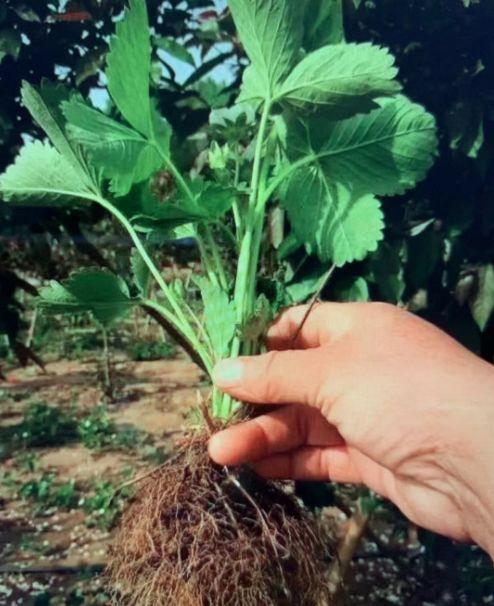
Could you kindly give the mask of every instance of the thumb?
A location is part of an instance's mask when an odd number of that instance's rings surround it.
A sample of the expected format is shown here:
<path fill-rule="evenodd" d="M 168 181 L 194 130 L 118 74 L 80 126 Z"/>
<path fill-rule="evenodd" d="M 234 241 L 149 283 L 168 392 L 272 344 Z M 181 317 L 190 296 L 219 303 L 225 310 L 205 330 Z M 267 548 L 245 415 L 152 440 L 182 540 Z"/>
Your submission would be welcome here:
<path fill-rule="evenodd" d="M 239 400 L 251 403 L 264 404 L 304 404 L 316 406 L 319 404 L 319 395 L 327 377 L 326 358 L 319 349 L 292 351 L 273 351 L 269 353 L 252 357 L 242 357 L 219 362 L 214 369 L 213 380 L 217 387 Z"/>

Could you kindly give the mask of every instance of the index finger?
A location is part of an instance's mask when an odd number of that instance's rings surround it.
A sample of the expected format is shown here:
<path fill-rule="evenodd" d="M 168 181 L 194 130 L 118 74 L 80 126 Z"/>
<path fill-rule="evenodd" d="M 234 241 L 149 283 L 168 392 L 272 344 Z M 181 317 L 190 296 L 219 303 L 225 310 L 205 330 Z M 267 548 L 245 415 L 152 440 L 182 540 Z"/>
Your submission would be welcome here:
<path fill-rule="evenodd" d="M 214 435 L 210 440 L 209 449 L 210 455 L 218 464 L 232 466 L 254 462 L 276 454 L 294 450 L 301 446 L 322 447 L 343 445 L 344 441 L 336 428 L 328 423 L 318 409 L 296 405 L 292 405 L 230 427 Z"/>
<path fill-rule="evenodd" d="M 290 308 L 283 312 L 269 330 L 266 339 L 268 348 L 272 350 L 307 349 L 321 347 L 346 334 L 353 326 L 356 313 L 356 305 L 347 303 L 317 303 L 311 308 L 310 304 Z"/>

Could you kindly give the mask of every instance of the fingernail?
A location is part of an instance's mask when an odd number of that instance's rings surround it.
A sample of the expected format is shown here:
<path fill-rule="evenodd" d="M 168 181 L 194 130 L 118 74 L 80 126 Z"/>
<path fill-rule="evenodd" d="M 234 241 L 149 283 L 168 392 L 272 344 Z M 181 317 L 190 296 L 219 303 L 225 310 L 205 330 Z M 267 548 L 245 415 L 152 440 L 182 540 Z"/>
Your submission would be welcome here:
<path fill-rule="evenodd" d="M 233 386 L 241 380 L 244 369 L 243 363 L 237 360 L 223 360 L 215 366 L 213 374 L 213 380 L 216 385 L 223 387 Z"/>

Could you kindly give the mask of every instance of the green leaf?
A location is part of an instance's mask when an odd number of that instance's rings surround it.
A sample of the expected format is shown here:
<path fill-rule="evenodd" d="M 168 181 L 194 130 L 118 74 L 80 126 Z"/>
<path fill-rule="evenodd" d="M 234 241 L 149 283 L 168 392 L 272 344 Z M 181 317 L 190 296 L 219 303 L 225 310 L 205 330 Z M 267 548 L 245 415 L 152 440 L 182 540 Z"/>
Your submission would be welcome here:
<path fill-rule="evenodd" d="M 151 55 L 150 30 L 147 9 L 145 0 L 130 0 L 130 7 L 125 13 L 123 20 L 117 23 L 115 36 L 111 39 L 108 57 L 106 74 L 108 81 L 108 89 L 113 100 L 123 116 L 131 126 L 142 134 L 152 138 L 153 132 L 149 91 L 150 87 Z"/>
<path fill-rule="evenodd" d="M 211 112 L 209 121 L 211 126 L 219 129 L 233 127 L 243 127 L 255 125 L 256 116 L 250 105 L 243 103 L 245 104 L 237 104 L 231 107 L 226 108 L 215 109 Z"/>
<path fill-rule="evenodd" d="M 228 108 L 215 109 L 211 112 L 209 121 L 212 130 L 217 137 L 232 143 L 244 141 L 251 136 L 256 120 L 256 116 L 254 108 L 250 105 L 246 103 L 240 104 L 240 103 Z"/>
<path fill-rule="evenodd" d="M 366 302 L 370 300 L 370 297 L 368 285 L 365 279 L 361 277 L 355 278 L 348 278 L 340 281 L 335 289 L 335 297 L 337 301 L 344 302 Z"/>
<path fill-rule="evenodd" d="M 234 191 L 211 182 L 205 182 L 200 179 L 187 184 L 192 194 L 192 199 L 179 192 L 169 200 L 161 201 L 154 196 L 147 186 L 144 186 L 137 191 L 133 191 L 129 196 L 120 200 L 118 206 L 132 221 L 138 227 L 145 230 L 151 230 L 158 229 L 167 231 L 189 223 L 199 223 L 215 221 L 222 217 L 232 206 L 234 199 Z"/>
<path fill-rule="evenodd" d="M 16 30 L 12 29 L 2 29 L 0 32 L 0 64 L 5 57 L 9 55 L 15 59 L 19 57 L 20 49 L 21 51 L 22 41 L 20 33 Z"/>
<path fill-rule="evenodd" d="M 404 276 L 404 270 L 399 248 L 398 248 L 383 241 L 376 253 L 372 255 L 370 263 L 371 274 L 370 279 L 374 281 L 377 285 L 381 294 L 385 301 L 396 304 L 401 301 L 406 287 Z"/>
<path fill-rule="evenodd" d="M 304 7 L 300 0 L 228 0 L 229 4 L 240 39 L 252 64 L 259 82 L 258 90 L 262 92 L 262 99 L 271 97 L 274 87 L 286 77 L 296 62 L 302 44 Z"/>
<path fill-rule="evenodd" d="M 199 208 L 202 215 L 209 220 L 216 220 L 220 218 L 231 209 L 235 198 L 235 193 L 233 189 L 211 182 L 204 181 L 197 179 L 189 184 L 195 199 L 195 205 Z"/>
<path fill-rule="evenodd" d="M 141 296 L 146 297 L 148 293 L 151 280 L 151 273 L 148 267 L 144 261 L 141 255 L 136 248 L 133 248 L 131 252 L 130 261 L 134 283 L 137 287 Z"/>
<path fill-rule="evenodd" d="M 481 331 L 484 332 L 491 318 L 494 311 L 494 265 L 487 265 L 480 268 L 478 272 L 478 282 L 477 291 L 470 303 L 472 314 Z"/>
<path fill-rule="evenodd" d="M 204 313 L 206 329 L 212 345 L 215 355 L 219 358 L 226 356 L 236 331 L 236 312 L 234 302 L 230 300 L 227 294 L 218 286 L 213 284 L 207 278 L 198 278 L 197 283 L 201 291 L 204 304 Z"/>
<path fill-rule="evenodd" d="M 363 44 L 342 44 L 326 46 L 307 55 L 294 69 L 276 93 L 278 99 L 283 99 L 298 107 L 304 108 L 314 106 L 322 107 L 330 111 L 332 118 L 341 118 L 368 112 L 378 106 L 375 98 L 396 95 L 402 88 L 394 79 L 398 72 L 394 64 L 394 58 L 388 50 L 368 43 Z"/>
<path fill-rule="evenodd" d="M 47 287 L 40 289 L 39 302 L 40 308 L 51 314 L 70 314 L 86 312 L 90 312 L 97 321 L 104 326 L 108 326 L 127 313 L 130 308 L 139 302 L 131 299 L 127 286 L 123 280 L 111 273 L 97 270 L 86 270 L 75 274 L 63 283 L 53 282 Z"/>
<path fill-rule="evenodd" d="M 71 138 L 87 150 L 92 163 L 96 168 L 102 170 L 104 176 L 111 181 L 111 191 L 117 196 L 124 196 L 128 194 L 134 184 L 139 183 L 146 180 L 162 166 L 163 161 L 156 147 L 138 132 L 112 119 L 101 112 L 90 107 L 76 98 L 63 104 L 62 108 L 68 123 L 67 129 Z M 161 138 L 162 143 L 161 149 L 169 156 L 171 129 L 167 122 L 162 120 L 159 127 L 163 134 Z"/>
<path fill-rule="evenodd" d="M 417 289 L 426 287 L 429 280 L 436 269 L 444 253 L 445 248 L 444 235 L 430 227 L 416 236 L 411 238 L 408 242 L 408 261 L 406 269 L 406 280 L 409 285 Z"/>
<path fill-rule="evenodd" d="M 18 204 L 31 205 L 37 204 L 58 206 L 63 205 L 74 205 L 74 199 L 81 198 L 92 199 L 94 194 L 71 164 L 56 150 L 47 143 L 36 141 L 23 146 L 16 160 L 0 178 L 0 191 L 6 201 L 13 201 Z"/>
<path fill-rule="evenodd" d="M 259 69 L 254 65 L 250 65 L 244 70 L 240 93 L 237 100 L 237 104 L 252 104 L 253 108 L 256 110 L 264 98 L 271 96 L 266 92 L 266 88 L 264 80 L 260 73 Z"/>
<path fill-rule="evenodd" d="M 320 265 L 309 272 L 296 282 L 291 283 L 285 288 L 293 304 L 305 303 L 309 298 L 317 292 L 321 286 L 323 280 L 327 275 L 328 271 L 328 267 L 324 265 Z"/>
<path fill-rule="evenodd" d="M 78 175 L 79 179 L 94 191 L 98 191 L 93 177 L 88 168 L 80 150 L 67 137 L 65 131 L 65 122 L 60 107 L 62 102 L 68 99 L 69 93 L 67 89 L 61 85 L 55 86 L 49 83 L 43 83 L 39 90 L 26 82 L 22 84 L 22 101 L 34 119 L 48 136 L 53 145 L 71 166 Z"/>
<path fill-rule="evenodd" d="M 225 84 L 221 82 L 218 82 L 212 78 L 205 78 L 196 83 L 192 88 L 199 93 L 201 99 L 208 107 L 215 108 L 221 108 L 229 101 L 231 94 Z"/>
<path fill-rule="evenodd" d="M 282 261 L 287 259 L 302 247 L 303 243 L 301 243 L 293 232 L 291 232 L 286 235 L 284 240 L 278 249 L 277 254 L 278 260 Z"/>
<path fill-rule="evenodd" d="M 412 103 L 402 95 L 394 99 L 382 101 L 382 106 L 369 114 L 356 116 L 344 121 L 333 123 L 314 117 L 303 122 L 299 121 L 290 125 L 288 140 L 288 152 L 292 160 L 313 156 L 331 180 L 347 184 L 360 191 L 380 195 L 390 195 L 404 193 L 425 177 L 437 153 L 437 141 L 435 120 L 422 106 Z"/>
<path fill-rule="evenodd" d="M 481 99 L 460 102 L 454 105 L 447 117 L 447 124 L 449 132 L 450 144 L 450 149 L 460 151 L 468 157 L 473 159 L 477 158 L 485 140 L 484 125 L 484 101 Z"/>
<path fill-rule="evenodd" d="M 168 53 L 175 58 L 188 64 L 195 67 L 195 62 L 193 56 L 185 46 L 177 42 L 174 38 L 162 37 L 158 37 L 156 40 L 156 44 L 163 50 Z"/>
<path fill-rule="evenodd" d="M 383 236 L 384 221 L 379 201 L 372 195 L 355 192 L 346 187 L 331 181 L 319 166 L 302 167 L 292 175 L 286 189 L 283 202 L 288 214 L 293 229 L 297 238 L 305 244 L 308 252 L 317 254 L 323 262 L 331 261 L 339 267 L 351 262 L 364 259 L 369 252 L 376 250 L 379 242 Z"/>
<path fill-rule="evenodd" d="M 213 141 L 210 148 L 208 152 L 208 161 L 210 168 L 214 171 L 224 171 L 227 167 L 228 163 L 233 155 L 231 150 L 228 144 L 221 146 L 215 141 Z"/>
<path fill-rule="evenodd" d="M 338 44 L 344 42 L 345 37 L 344 33 L 343 12 L 342 0 L 306 0 L 305 30 L 304 47 L 308 52 L 329 44 Z"/>

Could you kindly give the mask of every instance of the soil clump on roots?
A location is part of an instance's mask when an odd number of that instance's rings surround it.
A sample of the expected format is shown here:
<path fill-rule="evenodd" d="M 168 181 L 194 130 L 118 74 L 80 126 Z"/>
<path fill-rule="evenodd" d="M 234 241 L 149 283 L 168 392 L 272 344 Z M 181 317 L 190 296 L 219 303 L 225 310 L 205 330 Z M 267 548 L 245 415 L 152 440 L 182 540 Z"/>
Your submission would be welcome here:
<path fill-rule="evenodd" d="M 295 497 L 286 493 L 280 485 L 263 481 L 247 470 L 228 471 L 213 464 L 207 455 L 207 435 L 195 435 L 173 459 L 143 481 L 134 500 L 124 513 L 111 551 L 108 572 L 110 584 L 118 595 L 115 603 L 134 606 L 324 606 L 331 603 L 328 570 L 330 538 L 313 517 L 301 507 Z"/>

